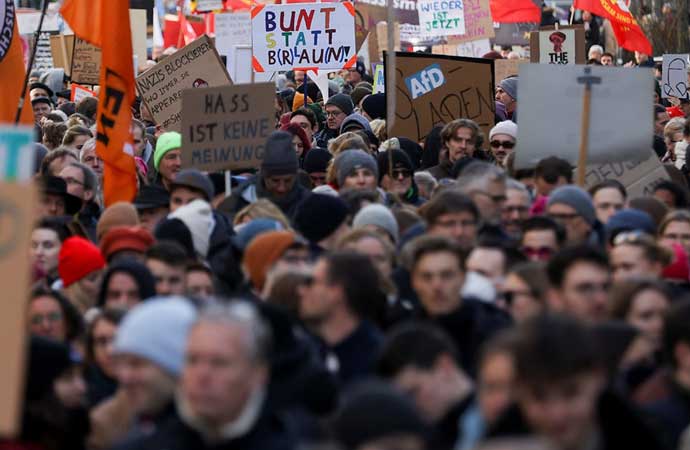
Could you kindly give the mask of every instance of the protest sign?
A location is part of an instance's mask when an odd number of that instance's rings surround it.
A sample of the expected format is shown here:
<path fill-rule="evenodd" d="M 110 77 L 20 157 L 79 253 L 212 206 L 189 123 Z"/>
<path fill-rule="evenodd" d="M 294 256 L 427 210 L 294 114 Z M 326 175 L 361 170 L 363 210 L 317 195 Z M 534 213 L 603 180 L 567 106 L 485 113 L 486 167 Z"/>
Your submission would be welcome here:
<path fill-rule="evenodd" d="M 388 50 L 387 47 L 387 23 L 381 22 L 374 27 L 370 33 L 368 41 L 368 51 L 370 60 L 383 61 L 383 52 Z M 394 51 L 400 51 L 401 47 L 400 28 L 399 24 L 395 22 L 393 35 L 394 37 Z"/>
<path fill-rule="evenodd" d="M 147 61 L 147 24 L 146 9 L 129 9 L 130 20 L 130 24 L 132 39 L 132 46 L 134 54 L 138 56 L 138 63 L 142 65 Z M 137 68 L 135 65 L 135 72 Z"/>
<path fill-rule="evenodd" d="M 396 105 L 394 126 L 389 131 L 389 135 L 408 137 L 416 142 L 422 141 L 435 125 L 444 124 L 459 118 L 468 118 L 478 123 L 486 135 L 494 124 L 495 114 L 493 60 L 398 52 L 396 56 L 396 74 L 391 74 L 386 65 L 385 78 L 395 76 L 396 94 Z"/>
<path fill-rule="evenodd" d="M 373 94 L 385 92 L 385 86 L 384 65 L 382 64 L 376 64 L 374 72 Z"/>
<path fill-rule="evenodd" d="M 54 67 L 64 69 L 67 76 L 70 76 L 71 63 L 74 49 L 74 35 L 69 35 L 60 34 L 56 35 L 51 35 L 50 40 L 50 44 Z"/>
<path fill-rule="evenodd" d="M 73 57 L 71 67 L 71 81 L 76 83 L 94 85 L 98 85 L 100 77 L 101 57 L 101 49 L 93 45 L 88 42 L 77 37 L 74 44 Z"/>
<path fill-rule="evenodd" d="M 279 5 L 257 5 L 251 11 L 252 21 L 253 69 L 257 72 L 272 72 L 297 68 L 306 69 L 336 69 L 349 68 L 356 63 L 357 55 L 354 28 L 354 18 L 355 10 L 353 4 L 349 2 L 336 3 L 312 4 L 306 3 Z"/>
<path fill-rule="evenodd" d="M 529 61 L 525 59 L 502 59 L 494 61 L 495 67 L 495 79 L 498 84 L 504 79 L 510 76 L 516 76 L 519 72 L 519 68 L 521 64 L 529 63 Z"/>
<path fill-rule="evenodd" d="M 484 55 L 492 50 L 492 47 L 489 39 L 479 39 L 481 40 L 471 41 L 465 42 L 457 45 L 456 51 L 455 55 L 462 56 L 480 58 Z"/>
<path fill-rule="evenodd" d="M 51 40 L 52 36 L 58 35 L 59 31 L 42 31 L 38 37 L 36 45 L 36 52 L 33 66 L 33 70 L 46 70 L 54 68 L 54 62 L 51 49 Z"/>
<path fill-rule="evenodd" d="M 674 97 L 688 99 L 688 76 L 687 69 L 689 62 L 689 54 L 664 54 L 663 57 L 661 90 L 662 98 Z"/>
<path fill-rule="evenodd" d="M 96 93 L 89 89 L 76 83 L 71 83 L 71 102 L 77 103 L 84 98 L 89 97 L 95 97 Z"/>
<path fill-rule="evenodd" d="M 216 38 L 215 43 L 218 53 L 226 58 L 226 67 L 228 72 L 235 83 L 243 82 L 237 78 L 236 72 L 239 66 L 240 70 L 243 64 L 238 66 L 236 55 L 237 51 L 237 46 L 250 47 L 250 58 L 248 64 L 249 69 L 251 70 L 251 17 L 249 12 L 243 12 L 215 14 L 215 24 Z"/>
<path fill-rule="evenodd" d="M 555 155 L 577 165 L 582 127 L 582 119 L 585 76 L 597 78 L 591 89 L 589 140 L 585 143 L 588 150 L 588 164 L 624 161 L 646 158 L 653 139 L 653 123 L 649 118 L 653 117 L 653 80 L 652 71 L 633 70 L 607 67 L 543 64 L 521 64 L 518 89 L 519 105 L 519 115 L 531 120 L 520 121 L 518 141 L 520 150 L 516 152 L 516 168 L 533 168 L 541 159 Z"/>
<path fill-rule="evenodd" d="M 538 29 L 538 24 L 534 23 L 499 23 L 494 29 L 495 34 L 494 43 L 501 46 L 505 45 L 518 46 L 525 46 L 529 45 L 530 33 Z"/>
<path fill-rule="evenodd" d="M 36 10 L 31 10 L 23 13 L 21 9 L 16 11 L 16 16 L 18 29 L 20 34 L 25 36 L 34 34 L 37 31 L 40 20 L 41 12 Z M 59 27 L 58 14 L 54 12 L 47 12 L 44 19 L 41 29 L 44 31 L 58 31 Z"/>
<path fill-rule="evenodd" d="M 551 64 L 586 64 L 586 56 L 585 34 L 583 26 L 576 26 L 574 27 L 561 27 L 557 30 L 552 28 L 535 31 L 530 34 L 530 59 L 532 63 Z"/>
<path fill-rule="evenodd" d="M 586 188 L 588 189 L 601 182 L 606 180 L 613 179 L 618 180 L 626 189 L 629 198 L 641 196 L 652 196 L 655 187 L 660 181 L 670 180 L 668 173 L 659 160 L 657 156 L 652 150 L 648 150 L 646 157 L 632 161 L 618 162 L 605 162 L 594 165 L 589 165 L 586 170 Z"/>
<path fill-rule="evenodd" d="M 189 88 L 215 87 L 232 84 L 224 66 L 209 37 L 204 35 L 161 61 L 155 66 L 139 75 L 136 79 L 137 90 L 151 113 L 155 121 L 169 131 L 179 131 L 181 127 L 181 119 L 180 115 L 182 91 Z"/>
<path fill-rule="evenodd" d="M 182 123 L 183 167 L 211 171 L 257 168 L 262 161 L 266 139 L 275 128 L 275 113 L 274 109 L 275 85 L 271 83 L 258 83 L 251 85 L 239 85 L 211 88 L 184 90 L 182 96 Z"/>
<path fill-rule="evenodd" d="M 216 10 L 219 10 L 223 8 L 223 0 L 197 0 L 196 5 L 196 12 L 208 12 Z"/>
<path fill-rule="evenodd" d="M 494 37 L 493 21 L 491 16 L 490 9 L 489 0 L 464 0 L 465 29 L 465 33 L 461 35 L 456 35 L 448 37 L 448 44 L 459 44 L 464 42 L 475 41 L 481 39 L 489 39 Z"/>
<path fill-rule="evenodd" d="M 395 0 L 390 2 L 394 14 L 396 27 L 399 32 L 396 32 L 396 39 L 409 44 L 420 41 L 420 34 L 419 17 L 416 0 Z M 356 16 L 356 23 L 361 25 L 361 27 L 370 31 L 370 33 L 374 31 L 380 22 L 385 22 L 388 20 L 387 7 L 389 2 L 386 0 L 355 0 Z M 385 45 L 380 50 L 386 50 Z M 373 59 L 375 53 L 370 53 Z M 382 61 L 382 56 L 377 60 Z M 381 35 L 386 36 L 385 32 Z"/>
<path fill-rule="evenodd" d="M 34 153 L 32 143 L 34 139 L 32 127 L 5 127 L 0 130 L 0 209 L 0 282 L 3 286 L 3 301 L 0 310 L 0 326 L 5 334 L 2 346 L 4 363 L 0 371 L 0 434 L 5 438 L 16 436 L 20 430 L 26 378 L 25 368 L 27 335 L 26 318 L 26 303 L 29 296 L 31 279 L 31 269 L 26 249 L 29 248 L 31 231 L 33 227 L 35 206 L 38 200 L 34 186 L 29 182 L 32 178 Z"/>
<path fill-rule="evenodd" d="M 417 0 L 417 6 L 419 15 L 420 35 L 424 37 L 434 37 L 465 34 L 464 0 Z"/>

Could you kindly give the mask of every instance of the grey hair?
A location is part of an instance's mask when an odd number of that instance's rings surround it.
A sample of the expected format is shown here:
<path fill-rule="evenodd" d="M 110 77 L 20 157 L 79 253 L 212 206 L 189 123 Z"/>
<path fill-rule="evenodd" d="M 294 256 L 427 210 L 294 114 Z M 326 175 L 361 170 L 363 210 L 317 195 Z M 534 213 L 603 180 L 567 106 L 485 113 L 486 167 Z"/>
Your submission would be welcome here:
<path fill-rule="evenodd" d="M 83 163 L 83 157 L 85 153 L 85 152 L 93 150 L 96 148 L 96 138 L 89 138 L 83 145 L 80 151 L 79 152 L 79 161 Z"/>
<path fill-rule="evenodd" d="M 512 178 L 508 178 L 506 181 L 506 189 L 509 190 L 513 190 L 518 191 L 524 194 L 529 198 L 532 196 L 526 186 L 522 183 Z"/>
<path fill-rule="evenodd" d="M 469 194 L 475 191 L 487 191 L 491 182 L 506 182 L 507 176 L 504 170 L 492 164 L 481 161 L 469 163 L 459 175 L 457 179 L 456 188 L 466 194 Z"/>
<path fill-rule="evenodd" d="M 426 171 L 419 171 L 414 174 L 414 180 L 416 184 L 426 186 L 429 192 L 433 191 L 439 183 L 437 181 L 430 172 Z"/>
<path fill-rule="evenodd" d="M 194 325 L 195 326 L 201 323 L 220 323 L 232 326 L 239 326 L 245 329 L 245 348 L 247 356 L 255 363 L 268 364 L 270 354 L 272 335 L 270 327 L 264 320 L 254 305 L 245 300 L 235 299 L 228 302 L 216 300 L 212 301 L 202 308 Z"/>
<path fill-rule="evenodd" d="M 98 188 L 98 178 L 96 174 L 92 169 L 85 165 L 81 163 L 74 162 L 69 164 L 69 166 L 77 168 L 81 170 L 83 175 L 84 181 L 84 189 L 87 190 L 93 191 L 95 195 Z"/>

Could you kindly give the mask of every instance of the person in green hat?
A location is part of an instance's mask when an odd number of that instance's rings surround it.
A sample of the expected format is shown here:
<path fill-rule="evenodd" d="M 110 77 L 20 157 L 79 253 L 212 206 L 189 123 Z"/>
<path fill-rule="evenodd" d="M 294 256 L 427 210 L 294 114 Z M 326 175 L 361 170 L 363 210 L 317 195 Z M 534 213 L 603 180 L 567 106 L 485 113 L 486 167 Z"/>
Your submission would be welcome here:
<path fill-rule="evenodd" d="M 157 173 L 156 183 L 162 185 L 165 189 L 169 191 L 175 177 L 177 173 L 181 171 L 182 165 L 181 134 L 177 132 L 172 131 L 161 134 L 158 139 L 154 155 L 154 167 Z"/>

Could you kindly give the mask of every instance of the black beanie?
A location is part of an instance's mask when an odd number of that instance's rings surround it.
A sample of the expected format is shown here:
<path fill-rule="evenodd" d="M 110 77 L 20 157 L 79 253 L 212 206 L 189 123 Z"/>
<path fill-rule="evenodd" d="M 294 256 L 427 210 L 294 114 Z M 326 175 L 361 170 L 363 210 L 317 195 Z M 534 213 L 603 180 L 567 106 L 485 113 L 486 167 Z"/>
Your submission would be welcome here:
<path fill-rule="evenodd" d="M 409 170 L 412 174 L 414 171 L 414 167 L 407 154 L 402 150 L 393 148 L 391 157 L 393 164 L 393 169 L 404 169 Z M 379 171 L 379 183 L 383 177 L 383 176 L 389 174 L 389 156 L 388 152 L 392 150 L 390 149 L 378 154 L 377 160 Z"/>
<path fill-rule="evenodd" d="M 196 259 L 196 253 L 194 249 L 193 239 L 190 230 L 184 222 L 178 218 L 166 218 L 159 223 L 156 227 L 154 234 L 157 241 L 172 241 L 180 245 L 190 259 Z"/>
<path fill-rule="evenodd" d="M 264 153 L 264 157 L 261 166 L 261 173 L 265 176 L 297 174 L 298 169 L 298 159 L 292 143 L 293 135 L 283 131 L 274 131 L 267 139 Z"/>
<path fill-rule="evenodd" d="M 350 96 L 346 94 L 340 93 L 329 98 L 325 105 L 326 106 L 330 105 L 338 107 L 341 111 L 347 115 L 350 115 L 354 109 L 354 105 L 352 100 Z"/>
<path fill-rule="evenodd" d="M 412 163 L 414 172 L 418 169 L 420 164 L 423 150 L 421 146 L 416 142 L 408 138 L 404 137 L 399 137 L 400 148 L 406 153 Z"/>
<path fill-rule="evenodd" d="M 308 173 L 321 172 L 327 172 L 328 164 L 332 158 L 332 155 L 326 150 L 322 148 L 312 148 L 307 154 L 305 158 L 303 166 L 304 170 Z"/>
<path fill-rule="evenodd" d="M 335 196 L 323 194 L 311 194 L 298 205 L 294 221 L 295 227 L 307 240 L 316 243 L 326 238 L 335 232 L 347 218 L 349 211 L 347 206 L 343 200 Z"/>
<path fill-rule="evenodd" d="M 366 97 L 362 103 L 362 108 L 365 113 L 373 120 L 378 119 L 386 119 L 386 98 L 384 93 L 377 93 Z"/>

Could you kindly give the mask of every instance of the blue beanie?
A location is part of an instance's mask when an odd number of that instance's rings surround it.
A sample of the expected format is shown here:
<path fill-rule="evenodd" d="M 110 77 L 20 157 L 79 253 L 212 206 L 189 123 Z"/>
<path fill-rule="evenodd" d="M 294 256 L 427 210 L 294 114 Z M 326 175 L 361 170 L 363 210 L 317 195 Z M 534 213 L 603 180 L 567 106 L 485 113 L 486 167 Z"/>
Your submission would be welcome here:
<path fill-rule="evenodd" d="M 574 185 L 565 185 L 554 190 L 548 198 L 547 208 L 556 203 L 563 204 L 571 207 L 591 225 L 593 225 L 596 221 L 596 215 L 591 196 L 586 191 L 579 187 Z"/>
<path fill-rule="evenodd" d="M 650 215 L 642 211 L 634 209 L 623 209 L 611 216 L 606 224 L 606 230 L 610 240 L 612 239 L 618 234 L 622 232 L 633 231 L 641 231 L 653 236 L 656 232 L 656 226 Z"/>
<path fill-rule="evenodd" d="M 118 329 L 114 344 L 114 354 L 132 354 L 150 361 L 176 377 L 180 375 L 183 365 L 187 336 L 190 329 L 196 318 L 197 312 L 190 302 L 181 297 L 159 297 L 138 305 L 127 314 Z"/>

